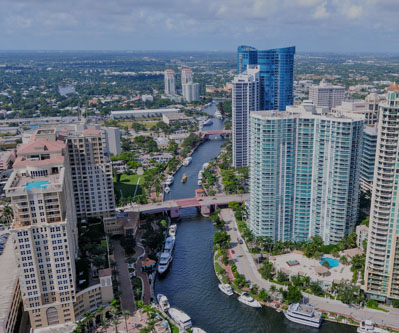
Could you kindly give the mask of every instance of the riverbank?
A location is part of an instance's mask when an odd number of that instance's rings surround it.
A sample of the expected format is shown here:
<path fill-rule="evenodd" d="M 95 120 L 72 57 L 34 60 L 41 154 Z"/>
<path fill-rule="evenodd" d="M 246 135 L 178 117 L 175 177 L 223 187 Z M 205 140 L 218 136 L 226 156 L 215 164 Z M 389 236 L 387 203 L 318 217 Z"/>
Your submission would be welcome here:
<path fill-rule="evenodd" d="M 399 314 L 399 309 L 392 309 L 389 314 L 367 308 L 357 309 L 349 306 L 337 300 L 328 299 L 306 293 L 302 295 L 317 309 L 321 312 L 326 313 L 322 318 L 349 325 L 359 325 L 360 321 L 371 320 L 380 327 L 398 331 L 399 323 L 396 318 Z M 225 230 L 230 234 L 231 244 L 229 251 L 231 258 L 237 267 L 239 273 L 244 275 L 246 280 L 252 285 L 256 284 L 259 288 L 263 288 L 269 293 L 272 287 L 278 290 L 281 288 L 285 289 L 287 287 L 263 279 L 258 270 L 258 268 L 253 257 L 250 253 L 245 243 L 240 244 L 239 240 L 242 239 L 239 233 L 237 224 L 232 209 L 222 209 L 220 213 L 221 219 L 225 221 Z"/>

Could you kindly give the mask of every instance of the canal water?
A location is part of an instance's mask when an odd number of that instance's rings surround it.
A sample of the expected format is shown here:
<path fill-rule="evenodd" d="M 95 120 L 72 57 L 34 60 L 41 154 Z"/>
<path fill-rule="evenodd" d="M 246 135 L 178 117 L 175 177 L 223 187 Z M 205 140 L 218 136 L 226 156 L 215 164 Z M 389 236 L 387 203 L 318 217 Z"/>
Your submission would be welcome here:
<path fill-rule="evenodd" d="M 337 332 L 344 333 L 355 332 L 356 328 L 325 322 L 319 330 L 295 324 L 285 319 L 284 315 L 269 308 L 254 309 L 239 303 L 235 295 L 228 297 L 218 290 L 218 281 L 214 273 L 212 257 L 213 236 L 215 229 L 209 219 L 199 215 L 195 208 L 181 210 L 181 220 L 178 224 L 174 254 L 172 263 L 165 277 L 158 277 L 155 286 L 155 291 L 166 295 L 169 299 L 171 306 L 179 308 L 188 314 L 192 319 L 194 326 L 199 327 L 210 333 L 244 332 L 248 333 L 263 332 L 273 333 L 312 332 L 330 333 Z M 219 154 L 223 140 L 211 140 L 202 144 L 194 154 L 192 163 L 187 167 L 181 168 L 175 177 L 175 182 L 171 187 L 171 191 L 165 199 L 193 197 L 197 184 L 197 175 L 203 164 Z M 223 121 L 213 118 L 214 124 L 209 129 L 223 129 Z M 188 176 L 187 182 L 183 185 L 180 180 L 184 173 Z M 206 112 L 212 113 L 217 110 L 213 104 Z"/>

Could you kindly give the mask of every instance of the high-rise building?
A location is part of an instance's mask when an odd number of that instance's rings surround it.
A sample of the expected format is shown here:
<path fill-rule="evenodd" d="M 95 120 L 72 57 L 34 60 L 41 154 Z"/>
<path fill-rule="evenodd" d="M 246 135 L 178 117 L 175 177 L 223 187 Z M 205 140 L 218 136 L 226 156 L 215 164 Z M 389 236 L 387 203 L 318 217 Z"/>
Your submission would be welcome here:
<path fill-rule="evenodd" d="M 294 63 L 295 47 L 291 47 L 266 50 L 261 50 L 248 46 L 239 46 L 237 53 L 237 73 L 240 74 L 247 70 L 247 65 L 260 65 L 260 110 L 285 110 L 287 105 L 292 105 L 294 100 L 293 90 L 294 72 Z"/>
<path fill-rule="evenodd" d="M 192 69 L 188 68 L 183 68 L 181 71 L 181 81 L 182 87 L 186 84 L 194 83 L 193 82 L 193 74 Z"/>
<path fill-rule="evenodd" d="M 247 166 L 249 161 L 249 115 L 251 111 L 256 111 L 260 109 L 260 84 L 259 65 L 249 65 L 246 71 L 235 76 L 232 85 L 232 138 L 233 166 L 236 168 Z"/>
<path fill-rule="evenodd" d="M 75 266 L 74 259 L 78 256 L 77 229 L 73 196 L 66 145 L 63 141 L 56 139 L 55 130 L 39 130 L 29 143 L 21 146 L 17 153 L 17 158 L 13 167 L 13 172 L 5 187 L 6 195 L 10 198 L 14 216 L 12 227 L 12 233 L 15 243 L 15 248 L 19 271 L 19 277 L 22 296 L 25 311 L 29 312 L 30 322 L 33 329 L 76 320 L 73 305 L 76 297 Z"/>
<path fill-rule="evenodd" d="M 164 73 L 164 86 L 165 94 L 168 95 L 175 95 L 176 93 L 176 88 L 175 73 L 173 70 L 169 69 L 166 69 Z"/>
<path fill-rule="evenodd" d="M 372 118 L 374 122 L 374 124 L 378 122 L 379 116 L 379 104 L 385 100 L 385 98 L 375 93 L 372 93 L 367 96 L 366 96 L 365 100 L 368 105 L 368 107 L 369 111 L 374 115 L 370 118 Z"/>
<path fill-rule="evenodd" d="M 341 86 L 333 85 L 329 84 L 325 81 L 321 81 L 319 85 L 314 85 L 310 86 L 309 91 L 309 99 L 313 102 L 315 106 L 322 107 L 326 107 L 330 110 L 340 105 L 343 101 L 345 97 L 345 88 Z"/>
<path fill-rule="evenodd" d="M 365 291 L 372 298 L 383 301 L 387 299 L 399 299 L 399 213 L 398 209 L 399 197 L 398 191 L 399 175 L 398 153 L 399 149 L 399 85 L 395 83 L 388 87 L 387 100 L 379 105 L 379 111 L 378 134 L 371 206 L 365 275 Z"/>
<path fill-rule="evenodd" d="M 365 126 L 363 133 L 362 155 L 361 160 L 360 175 L 360 179 L 361 189 L 367 196 L 371 195 L 373 184 L 375 163 L 377 144 L 377 128 L 374 126 Z"/>
<path fill-rule="evenodd" d="M 369 102 L 362 100 L 351 100 L 349 101 L 342 101 L 342 103 L 338 106 L 332 108 L 333 113 L 334 112 L 351 112 L 364 115 L 365 117 L 365 124 L 368 125 L 374 125 L 378 120 L 378 109 L 376 112 L 374 109 L 374 105 L 371 105 L 373 109 L 371 111 L 369 107 L 370 106 Z"/>
<path fill-rule="evenodd" d="M 113 184 L 112 163 L 106 153 L 107 149 L 106 137 L 104 131 L 92 128 L 74 132 L 70 131 L 67 135 L 66 140 L 71 171 L 75 206 L 78 221 L 93 218 L 101 218 L 107 231 L 112 232 L 112 227 L 116 226 L 115 203 Z"/>
<path fill-rule="evenodd" d="M 107 152 L 110 154 L 114 155 L 118 155 L 122 152 L 121 145 L 120 136 L 120 132 L 119 128 L 115 127 L 106 127 L 105 129 L 104 127 L 106 138 L 107 148 Z"/>
<path fill-rule="evenodd" d="M 334 244 L 354 230 L 358 215 L 359 195 L 359 176 L 362 134 L 364 119 L 361 115 L 329 113 L 317 108 L 309 101 L 300 106 L 289 106 L 285 112 L 258 111 L 250 113 L 250 183 L 249 226 L 255 236 L 269 237 L 274 240 L 306 240 L 313 236 L 320 236 L 326 244 Z"/>
<path fill-rule="evenodd" d="M 187 83 L 182 86 L 182 88 L 183 96 L 185 101 L 189 102 L 198 101 L 200 98 L 200 87 L 199 83 Z"/>

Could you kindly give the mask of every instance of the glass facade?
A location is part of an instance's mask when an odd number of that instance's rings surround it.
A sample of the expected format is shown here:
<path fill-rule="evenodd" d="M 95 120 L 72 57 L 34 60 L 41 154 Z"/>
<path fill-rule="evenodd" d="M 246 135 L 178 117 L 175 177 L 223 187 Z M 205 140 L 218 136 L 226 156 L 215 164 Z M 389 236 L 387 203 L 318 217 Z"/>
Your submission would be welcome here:
<path fill-rule="evenodd" d="M 275 110 L 284 111 L 287 105 L 292 105 L 294 100 L 293 92 L 294 68 L 294 63 L 295 47 L 291 47 L 266 50 L 258 50 L 249 46 L 239 46 L 237 52 L 237 72 L 240 73 L 246 71 L 247 65 L 260 65 L 261 88 L 260 93 L 260 106 L 262 110 Z"/>

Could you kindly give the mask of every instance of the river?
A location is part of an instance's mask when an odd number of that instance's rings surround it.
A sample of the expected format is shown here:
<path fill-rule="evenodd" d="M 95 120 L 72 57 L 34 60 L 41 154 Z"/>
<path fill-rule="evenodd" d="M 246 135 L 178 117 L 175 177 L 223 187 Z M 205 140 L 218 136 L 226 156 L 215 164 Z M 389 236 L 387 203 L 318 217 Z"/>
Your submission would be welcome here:
<path fill-rule="evenodd" d="M 269 308 L 254 309 L 239 303 L 236 295 L 229 297 L 220 292 L 218 288 L 218 281 L 214 273 L 212 257 L 213 236 L 215 229 L 209 219 L 198 214 L 196 209 L 183 209 L 181 213 L 181 220 L 178 225 L 173 261 L 166 276 L 162 278 L 157 278 L 155 286 L 156 293 L 161 293 L 167 296 L 172 306 L 179 308 L 188 314 L 192 319 L 194 326 L 200 327 L 209 333 L 245 332 L 250 333 L 260 332 L 281 333 L 296 332 L 300 333 L 311 332 L 331 333 L 335 332 L 346 333 L 357 331 L 354 327 L 325 322 L 319 330 L 295 324 L 285 319 L 284 315 Z M 187 167 L 182 167 L 175 176 L 175 182 L 171 187 L 171 191 L 164 200 L 192 197 L 197 186 L 197 175 L 203 164 L 219 154 L 223 140 L 208 140 L 200 146 L 194 154 L 192 163 Z M 223 129 L 223 121 L 213 118 L 214 123 L 209 129 Z M 184 173 L 189 177 L 185 185 L 180 182 Z M 216 111 L 216 107 L 213 105 L 205 111 L 211 114 Z"/>

